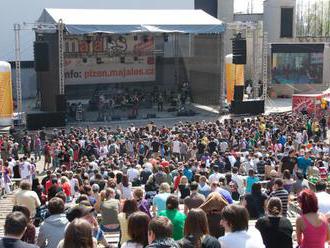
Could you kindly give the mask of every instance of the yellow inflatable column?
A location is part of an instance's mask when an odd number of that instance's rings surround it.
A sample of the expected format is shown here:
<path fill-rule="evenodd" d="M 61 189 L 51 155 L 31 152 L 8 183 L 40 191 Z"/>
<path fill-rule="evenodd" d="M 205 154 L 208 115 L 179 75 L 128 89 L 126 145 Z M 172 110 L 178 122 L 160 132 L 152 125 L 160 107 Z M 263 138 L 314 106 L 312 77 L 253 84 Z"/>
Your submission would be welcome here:
<path fill-rule="evenodd" d="M 232 64 L 232 60 L 233 56 L 234 55 L 230 54 L 225 57 L 226 68 L 226 85 L 227 101 L 229 104 L 233 100 L 234 94 L 234 86 L 237 85 L 243 86 L 245 84 L 244 79 L 244 65 L 240 65 Z"/>
<path fill-rule="evenodd" d="M 12 121 L 13 109 L 12 85 L 11 76 L 11 67 L 9 63 L 8 62 L 0 61 L 0 126 L 4 126 L 11 125 Z"/>

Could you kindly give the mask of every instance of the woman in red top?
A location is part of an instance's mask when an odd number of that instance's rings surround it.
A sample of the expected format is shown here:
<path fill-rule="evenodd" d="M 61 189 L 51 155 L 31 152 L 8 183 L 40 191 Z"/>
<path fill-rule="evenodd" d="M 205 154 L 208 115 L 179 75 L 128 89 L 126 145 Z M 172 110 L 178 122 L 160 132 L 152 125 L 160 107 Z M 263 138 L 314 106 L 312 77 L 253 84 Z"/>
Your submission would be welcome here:
<path fill-rule="evenodd" d="M 67 199 L 71 196 L 71 186 L 69 182 L 68 178 L 67 178 L 63 176 L 61 178 L 61 186 L 63 191 L 66 195 Z"/>
<path fill-rule="evenodd" d="M 326 241 L 329 241 L 330 236 L 330 232 L 327 221 L 326 217 L 318 212 L 318 203 L 317 198 L 314 192 L 308 189 L 301 191 L 298 197 L 298 201 L 302 211 L 302 215 L 296 219 L 296 225 L 297 241 L 301 248 L 324 248 Z"/>

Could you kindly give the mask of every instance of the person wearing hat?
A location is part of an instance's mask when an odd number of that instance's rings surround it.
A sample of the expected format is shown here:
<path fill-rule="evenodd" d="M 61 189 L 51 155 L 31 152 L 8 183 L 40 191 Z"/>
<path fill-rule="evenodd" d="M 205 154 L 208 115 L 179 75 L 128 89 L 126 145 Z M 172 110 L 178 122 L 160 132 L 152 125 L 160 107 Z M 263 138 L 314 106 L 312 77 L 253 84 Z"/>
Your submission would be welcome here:
<path fill-rule="evenodd" d="M 95 207 L 94 209 L 90 204 L 89 201 L 81 201 L 79 205 L 74 207 L 66 214 L 66 218 L 71 222 L 76 219 L 79 218 L 86 220 L 92 226 L 93 232 L 93 238 L 94 238 L 106 248 L 110 248 L 111 247 L 106 240 L 103 232 L 100 228 L 96 219 L 94 215 L 95 211 Z"/>

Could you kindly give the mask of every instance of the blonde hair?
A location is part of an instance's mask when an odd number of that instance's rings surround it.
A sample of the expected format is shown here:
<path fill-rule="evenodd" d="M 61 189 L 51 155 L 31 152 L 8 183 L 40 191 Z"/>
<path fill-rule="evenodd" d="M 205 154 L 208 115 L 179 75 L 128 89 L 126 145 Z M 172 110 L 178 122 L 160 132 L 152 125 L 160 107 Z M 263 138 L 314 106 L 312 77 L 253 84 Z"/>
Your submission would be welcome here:
<path fill-rule="evenodd" d="M 162 193 L 170 193 L 171 192 L 170 185 L 167 183 L 163 183 L 160 185 L 159 192 Z"/>
<path fill-rule="evenodd" d="M 188 184 L 188 178 L 186 176 L 182 176 L 180 180 L 180 184 Z"/>

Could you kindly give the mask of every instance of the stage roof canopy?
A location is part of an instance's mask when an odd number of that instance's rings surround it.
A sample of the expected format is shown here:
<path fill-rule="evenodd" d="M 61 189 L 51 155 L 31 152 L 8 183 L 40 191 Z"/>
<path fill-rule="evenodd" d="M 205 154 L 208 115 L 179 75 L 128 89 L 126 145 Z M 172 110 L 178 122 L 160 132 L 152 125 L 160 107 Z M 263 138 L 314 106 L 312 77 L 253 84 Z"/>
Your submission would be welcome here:
<path fill-rule="evenodd" d="M 224 32 L 224 26 L 223 22 L 213 17 L 202 10 L 134 10 L 130 9 L 126 10 L 122 9 L 53 9 L 45 8 L 37 22 L 48 24 L 57 24 L 61 18 L 65 26 L 67 31 L 72 34 L 108 33 L 118 33 L 123 34 L 130 33 L 145 32 L 168 33 L 188 33 L 197 34 L 220 33 Z"/>

